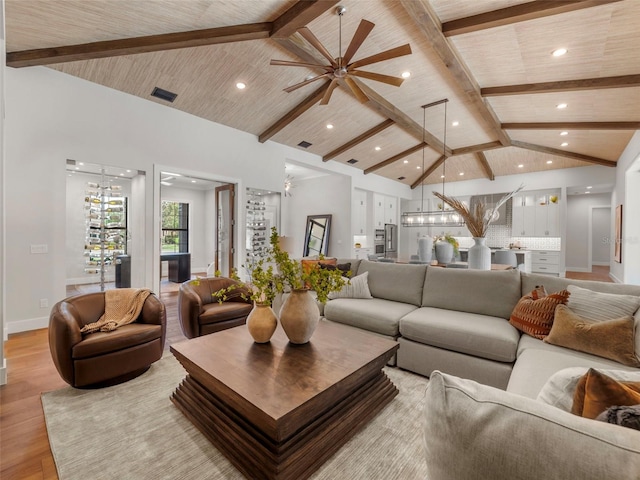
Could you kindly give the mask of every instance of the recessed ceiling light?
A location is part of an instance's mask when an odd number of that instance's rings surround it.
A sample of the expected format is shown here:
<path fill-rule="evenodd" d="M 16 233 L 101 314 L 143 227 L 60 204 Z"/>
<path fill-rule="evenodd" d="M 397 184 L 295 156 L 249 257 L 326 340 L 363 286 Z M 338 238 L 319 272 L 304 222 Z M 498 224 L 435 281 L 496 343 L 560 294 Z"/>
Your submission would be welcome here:
<path fill-rule="evenodd" d="M 559 134 L 562 136 L 564 136 L 568 135 L 569 132 L 567 131 L 563 131 Z"/>
<path fill-rule="evenodd" d="M 332 129 L 334 128 L 333 124 L 327 124 L 326 127 L 328 129 Z"/>
<path fill-rule="evenodd" d="M 242 90 L 246 88 L 246 84 L 242 82 L 238 82 L 237 84 L 236 82 L 236 88 L 240 90 Z"/>
<path fill-rule="evenodd" d="M 563 109 L 567 108 L 568 105 L 565 103 L 561 103 L 556 106 L 559 109 Z"/>
<path fill-rule="evenodd" d="M 552 52 L 552 55 L 556 57 L 562 56 L 566 54 L 568 50 L 565 48 L 558 48 Z"/>
<path fill-rule="evenodd" d="M 408 164 L 410 162 L 408 160 L 404 160 L 403 162 L 404 164 Z"/>
<path fill-rule="evenodd" d="M 380 146 L 376 146 L 375 149 L 376 151 L 380 151 L 381 149 L 381 147 Z"/>
<path fill-rule="evenodd" d="M 585 191 L 585 194 L 590 194 L 590 191 Z"/>
<path fill-rule="evenodd" d="M 197 183 L 197 181 L 195 180 L 191 180 L 191 183 Z"/>
<path fill-rule="evenodd" d="M 171 186 L 173 184 L 168 182 L 164 181 L 159 182 L 163 185 L 167 186 Z"/>
<path fill-rule="evenodd" d="M 419 166 L 416 167 L 417 169 L 421 169 L 421 167 Z"/>
<path fill-rule="evenodd" d="M 85 164 L 82 162 L 78 162 L 78 166 L 79 165 L 83 166 Z"/>
<path fill-rule="evenodd" d="M 81 169 L 77 166 L 76 165 L 75 170 L 78 170 Z"/>
<path fill-rule="evenodd" d="M 459 121 L 454 121 L 451 123 L 453 124 L 451 125 L 455 127 L 459 125 Z"/>
<path fill-rule="evenodd" d="M 464 176 L 464 172 L 460 172 L 459 174 L 460 176 Z"/>
<path fill-rule="evenodd" d="M 131 173 L 131 170 L 129 169 L 126 170 L 127 173 Z"/>
<path fill-rule="evenodd" d="M 568 142 L 564 142 L 560 145 L 563 147 L 565 147 L 569 145 Z"/>
<path fill-rule="evenodd" d="M 550 164 L 554 163 L 553 162 L 552 160 L 549 160 L 545 163 Z"/>
<path fill-rule="evenodd" d="M 440 179 L 441 178 L 445 178 L 445 175 L 441 175 Z"/>
<path fill-rule="evenodd" d="M 405 78 L 409 78 L 411 75 L 412 74 L 408 71 L 404 71 L 403 73 L 402 71 L 401 77 L 407 79 Z"/>
<path fill-rule="evenodd" d="M 165 175 L 174 176 L 174 177 L 178 177 L 182 176 L 181 174 L 169 172 L 161 172 Z"/>
<path fill-rule="evenodd" d="M 124 176 L 124 173 L 120 173 L 119 176 Z"/>
<path fill-rule="evenodd" d="M 594 187 L 590 186 L 585 187 L 588 189 L 592 189 Z"/>
<path fill-rule="evenodd" d="M 522 168 L 525 166 L 523 164 L 519 164 L 518 167 L 518 168 Z"/>

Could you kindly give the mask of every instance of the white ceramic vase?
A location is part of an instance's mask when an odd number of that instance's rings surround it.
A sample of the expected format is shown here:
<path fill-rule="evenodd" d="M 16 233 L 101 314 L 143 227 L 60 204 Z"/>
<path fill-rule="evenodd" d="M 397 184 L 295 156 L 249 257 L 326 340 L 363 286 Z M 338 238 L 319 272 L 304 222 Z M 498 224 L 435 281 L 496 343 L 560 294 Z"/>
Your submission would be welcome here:
<path fill-rule="evenodd" d="M 433 241 L 432 237 L 428 236 L 418 238 L 418 255 L 419 261 L 426 263 L 430 263 L 432 258 L 433 250 Z"/>
<path fill-rule="evenodd" d="M 491 270 L 491 249 L 485 245 L 485 237 L 473 237 L 474 244 L 468 251 L 468 269 Z"/>
<path fill-rule="evenodd" d="M 291 343 L 298 344 L 308 343 L 318 324 L 320 317 L 320 312 L 317 303 L 308 290 L 297 290 L 292 290 L 284 302 L 280 311 L 280 322 L 285 332 Z"/>
<path fill-rule="evenodd" d="M 452 262 L 454 258 L 454 249 L 452 244 L 444 240 L 440 240 L 435 243 L 435 250 L 436 258 L 439 264 L 448 264 Z"/>
<path fill-rule="evenodd" d="M 247 325 L 249 332 L 256 343 L 265 343 L 269 342 L 277 326 L 277 318 L 273 310 L 270 305 L 262 304 L 255 304 L 253 309 L 247 317 Z"/>

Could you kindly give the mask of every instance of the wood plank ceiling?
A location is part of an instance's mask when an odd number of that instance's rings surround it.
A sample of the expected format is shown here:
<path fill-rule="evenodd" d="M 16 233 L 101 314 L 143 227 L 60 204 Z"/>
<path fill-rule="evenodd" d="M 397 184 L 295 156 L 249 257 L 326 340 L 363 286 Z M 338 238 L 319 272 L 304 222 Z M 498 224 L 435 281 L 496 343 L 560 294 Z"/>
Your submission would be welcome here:
<path fill-rule="evenodd" d="M 340 2 L 332 0 L 130 0 L 5 0 L 6 18 L 7 65 L 17 68 L 42 65 L 254 134 L 261 140 L 295 146 L 304 141 L 323 161 L 348 163 L 368 174 L 378 174 L 413 186 L 440 182 L 444 171 L 448 182 L 597 164 L 613 167 L 640 123 L 640 0 L 527 1 L 519 0 L 345 0 Z M 306 25 L 333 56 L 339 56 L 339 18 L 334 11 L 338 3 L 348 8 L 342 19 L 342 51 L 346 48 L 362 18 L 376 25 L 355 55 L 354 61 L 409 42 L 413 54 L 367 66 L 367 70 L 395 77 L 406 71 L 411 75 L 399 88 L 363 78 L 354 79 L 369 99 L 361 104 L 341 79 L 327 106 L 318 105 L 330 81 L 319 80 L 287 94 L 283 89 L 319 73 L 311 69 L 268 65 L 271 58 L 326 64 L 317 51 L 295 31 Z M 149 95 L 156 86 L 179 94 L 171 105 Z M 423 110 L 421 106 L 447 97 L 445 138 L 445 104 Z M 567 48 L 567 54 L 556 58 L 551 53 L 558 48 Z M 234 87 L 239 80 L 248 86 L 243 91 Z"/>

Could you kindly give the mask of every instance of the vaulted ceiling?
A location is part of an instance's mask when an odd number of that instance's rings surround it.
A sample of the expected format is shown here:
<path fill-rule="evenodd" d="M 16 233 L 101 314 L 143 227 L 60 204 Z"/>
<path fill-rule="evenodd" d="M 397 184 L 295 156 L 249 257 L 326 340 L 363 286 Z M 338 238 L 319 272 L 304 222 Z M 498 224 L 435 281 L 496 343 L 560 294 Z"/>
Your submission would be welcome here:
<path fill-rule="evenodd" d="M 319 155 L 325 161 L 342 163 L 416 187 L 424 183 L 450 182 L 596 164 L 613 167 L 640 123 L 640 0 L 527 1 L 517 0 L 231 0 L 5 0 L 7 65 L 17 68 L 42 65 L 254 134 L 261 142 L 272 141 L 296 147 L 303 141 L 312 144 L 305 149 Z M 407 71 L 411 75 L 398 87 L 360 77 L 351 79 L 366 96 L 362 104 L 342 78 L 327 105 L 318 105 L 330 84 L 331 74 L 288 93 L 282 90 L 325 71 L 314 68 L 270 65 L 270 59 L 323 64 L 328 62 L 297 30 L 305 25 L 334 58 L 342 56 L 363 18 L 376 24 L 352 59 L 357 60 L 409 43 L 413 53 L 367 66 L 364 70 L 397 77 Z M 156 86 L 178 94 L 173 104 L 149 96 Z M 551 55 L 557 48 L 567 48 L 567 54 L 558 57 Z M 341 18 L 335 13 L 338 4 L 348 9 Z M 444 99 L 449 101 L 425 109 L 421 106 Z M 238 81 L 247 84 L 243 91 L 236 88 Z"/>

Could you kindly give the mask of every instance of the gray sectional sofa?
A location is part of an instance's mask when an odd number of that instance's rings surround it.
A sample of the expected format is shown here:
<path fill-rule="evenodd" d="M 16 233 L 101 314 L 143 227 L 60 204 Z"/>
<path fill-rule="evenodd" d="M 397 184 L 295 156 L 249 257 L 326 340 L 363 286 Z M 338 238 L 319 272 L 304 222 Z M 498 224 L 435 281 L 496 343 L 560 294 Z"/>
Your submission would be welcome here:
<path fill-rule="evenodd" d="M 338 263 L 350 263 L 353 276 L 368 272 L 368 285 L 373 299 L 337 298 L 326 303 L 322 314 L 327 320 L 362 329 L 397 340 L 400 344 L 396 362 L 399 367 L 428 377 L 436 370 L 529 397 L 536 398 L 546 381 L 555 373 L 567 367 L 588 367 L 640 371 L 605 358 L 549 344 L 527 335 L 523 335 L 507 321 L 520 297 L 542 284 L 550 294 L 572 284 L 598 292 L 640 296 L 640 286 L 574 280 L 535 274 L 522 273 L 518 270 L 500 271 L 483 271 L 429 267 L 425 265 L 383 263 L 354 259 L 338 259 Z M 638 327 L 640 313 L 636 313 L 636 341 L 640 336 Z"/>

